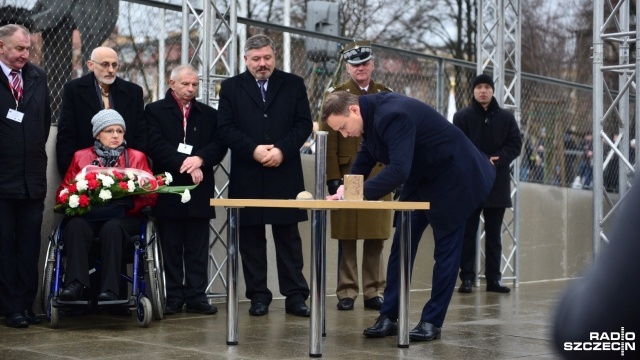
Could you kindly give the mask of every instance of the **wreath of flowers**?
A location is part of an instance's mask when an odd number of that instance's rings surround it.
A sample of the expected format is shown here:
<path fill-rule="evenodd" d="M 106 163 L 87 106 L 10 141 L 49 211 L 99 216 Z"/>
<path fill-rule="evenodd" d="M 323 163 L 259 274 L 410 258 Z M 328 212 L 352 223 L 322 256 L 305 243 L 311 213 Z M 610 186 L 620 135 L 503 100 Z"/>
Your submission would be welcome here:
<path fill-rule="evenodd" d="M 54 211 L 63 213 L 69 216 L 83 215 L 91 211 L 93 207 L 106 205 L 112 200 L 130 196 L 154 193 L 171 193 L 181 195 L 181 202 L 186 204 L 191 198 L 190 191 L 197 186 L 168 186 L 174 179 L 168 171 L 163 174 L 154 175 L 140 169 L 128 168 L 98 167 L 89 164 L 79 173 L 71 183 L 63 188 L 57 195 Z"/>

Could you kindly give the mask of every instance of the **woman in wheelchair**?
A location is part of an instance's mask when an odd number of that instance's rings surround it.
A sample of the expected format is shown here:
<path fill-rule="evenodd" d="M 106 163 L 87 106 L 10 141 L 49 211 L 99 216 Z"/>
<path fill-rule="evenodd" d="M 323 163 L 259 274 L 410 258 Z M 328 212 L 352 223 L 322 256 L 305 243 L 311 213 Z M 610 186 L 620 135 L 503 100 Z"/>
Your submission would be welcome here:
<path fill-rule="evenodd" d="M 97 301 L 114 301 L 119 299 L 120 291 L 120 272 L 122 264 L 122 252 L 131 234 L 137 234 L 140 230 L 141 208 L 155 205 L 157 194 L 152 194 L 129 196 L 113 201 L 117 206 L 110 205 L 93 210 L 85 215 L 70 218 L 63 229 L 62 235 L 67 256 L 67 265 L 65 275 L 65 286 L 59 294 L 60 301 L 82 301 L 84 289 L 90 286 L 89 266 L 88 255 L 97 237 L 101 248 L 102 267 L 100 271 L 101 285 Z M 132 149 L 127 149 L 124 137 L 126 126 L 123 117 L 115 110 L 107 109 L 97 113 L 91 120 L 93 135 L 96 139 L 94 146 L 79 150 L 75 154 L 57 193 L 70 184 L 78 173 L 87 165 L 106 167 L 127 167 L 140 169 L 151 173 L 145 153 Z"/>

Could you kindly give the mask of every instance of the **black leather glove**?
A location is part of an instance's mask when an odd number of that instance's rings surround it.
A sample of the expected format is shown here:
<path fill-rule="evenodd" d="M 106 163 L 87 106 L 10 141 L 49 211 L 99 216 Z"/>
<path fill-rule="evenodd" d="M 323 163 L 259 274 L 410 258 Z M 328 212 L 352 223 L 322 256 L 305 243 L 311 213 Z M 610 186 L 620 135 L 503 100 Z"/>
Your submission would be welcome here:
<path fill-rule="evenodd" d="M 336 194 L 337 190 L 342 183 L 343 182 L 339 179 L 333 179 L 327 181 L 327 184 L 329 195 L 333 195 Z"/>
<path fill-rule="evenodd" d="M 403 188 L 403 185 L 399 185 L 395 190 L 393 196 L 393 200 L 397 200 L 400 196 L 402 192 Z"/>
<path fill-rule="evenodd" d="M 132 196 L 127 196 L 120 198 L 116 199 L 111 203 L 123 206 L 126 210 L 130 210 L 134 208 L 135 204 Z"/>

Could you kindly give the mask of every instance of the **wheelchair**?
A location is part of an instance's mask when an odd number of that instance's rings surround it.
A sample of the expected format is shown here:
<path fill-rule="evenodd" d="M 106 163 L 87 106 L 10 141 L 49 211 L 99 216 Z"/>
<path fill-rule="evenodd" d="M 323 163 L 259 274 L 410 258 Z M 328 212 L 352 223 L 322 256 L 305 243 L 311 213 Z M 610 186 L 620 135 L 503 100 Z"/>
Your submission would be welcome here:
<path fill-rule="evenodd" d="M 141 221 L 141 230 L 139 235 L 134 235 L 129 238 L 129 245 L 123 249 L 123 254 L 127 264 L 131 262 L 133 273 L 130 277 L 126 272 L 120 274 L 121 279 L 126 280 L 131 286 L 131 293 L 128 299 L 109 301 L 96 301 L 97 307 L 118 305 L 131 308 L 135 307 L 138 324 L 142 327 L 148 327 L 152 319 L 161 320 L 164 313 L 166 298 L 165 284 L 161 249 L 157 232 L 153 222 L 149 216 L 150 208 L 145 208 L 142 213 L 146 216 Z M 66 220 L 65 218 L 51 234 L 44 265 L 41 298 L 43 308 L 52 328 L 57 328 L 61 317 L 66 309 L 70 309 L 73 305 L 91 305 L 95 300 L 62 301 L 58 297 L 64 285 L 64 272 L 66 259 L 62 235 Z M 90 254 L 91 263 L 89 273 L 97 271 L 101 265 L 100 260 L 96 258 L 92 259 Z"/>

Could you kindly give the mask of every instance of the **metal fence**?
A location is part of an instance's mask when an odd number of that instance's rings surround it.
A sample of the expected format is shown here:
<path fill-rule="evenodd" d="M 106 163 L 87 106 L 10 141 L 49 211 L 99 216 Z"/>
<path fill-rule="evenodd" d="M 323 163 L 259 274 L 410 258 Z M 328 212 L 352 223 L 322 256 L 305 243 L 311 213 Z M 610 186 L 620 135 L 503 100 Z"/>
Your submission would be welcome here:
<path fill-rule="evenodd" d="M 182 26 L 181 1 L 173 0 L 173 4 L 144 0 L 119 1 L 115 0 L 78 0 L 71 2 L 60 0 L 3 0 L 0 24 L 17 22 L 26 25 L 33 33 L 32 61 L 44 67 L 48 72 L 55 122 L 60 104 L 62 84 L 87 72 L 85 63 L 92 49 L 100 45 L 110 46 L 118 52 L 122 65 L 118 70 L 118 76 L 136 83 L 143 87 L 146 102 L 154 101 L 163 97 L 170 70 L 180 63 Z M 520 176 L 521 180 L 559 186 L 589 188 L 591 184 L 590 134 L 592 127 L 592 87 L 526 74 L 522 75 L 521 129 L 524 137 Z M 452 59 L 447 59 L 379 45 L 373 48 L 375 63 L 374 79 L 387 85 L 395 91 L 418 99 L 431 105 L 446 115 L 450 91 L 453 90 L 456 108 L 467 106 L 472 95 L 470 83 L 475 75 L 475 64 Z M 325 40 L 320 36 L 297 29 L 291 29 L 291 63 L 286 66 L 305 79 L 314 118 L 318 117 L 324 91 L 332 84 L 345 81 L 347 74 L 337 59 L 338 43 Z M 240 19 L 239 26 L 246 26 L 247 36 L 264 31 L 281 47 L 284 27 Z M 616 191 L 618 181 L 617 166 L 611 163 L 605 171 L 605 185 L 611 190 Z M 307 50 L 314 44 L 335 49 L 328 58 L 320 59 Z M 189 35 L 195 45 L 200 35 L 198 29 L 192 28 Z M 613 120 L 607 126 L 609 134 L 614 134 L 619 129 Z M 282 51 L 278 51 L 278 67 L 283 68 Z M 215 98 L 219 84 L 213 83 L 210 89 Z"/>

